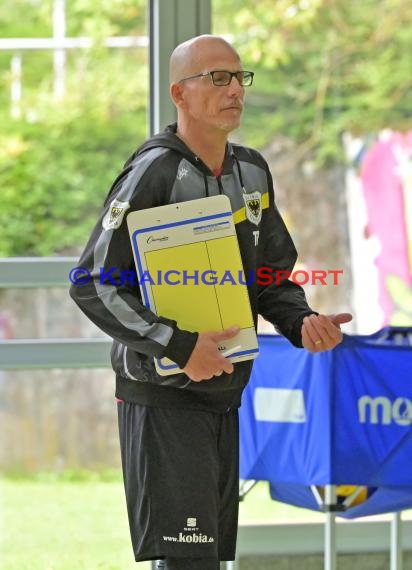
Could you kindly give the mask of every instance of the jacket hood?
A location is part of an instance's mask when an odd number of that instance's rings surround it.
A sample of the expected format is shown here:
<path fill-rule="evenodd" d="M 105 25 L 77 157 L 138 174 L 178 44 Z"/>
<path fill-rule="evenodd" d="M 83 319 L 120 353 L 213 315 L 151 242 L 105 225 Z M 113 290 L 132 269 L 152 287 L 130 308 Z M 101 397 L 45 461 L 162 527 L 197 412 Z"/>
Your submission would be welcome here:
<path fill-rule="evenodd" d="M 176 134 L 177 124 L 175 123 L 167 126 L 164 131 L 155 135 L 147 140 L 130 156 L 125 165 L 126 168 L 136 157 L 152 149 L 161 147 L 170 149 L 175 151 L 186 158 L 191 162 L 195 163 L 199 160 L 195 155 Z"/>
<path fill-rule="evenodd" d="M 212 174 L 210 170 L 203 162 L 200 158 L 196 156 L 186 144 L 176 135 L 177 127 L 177 123 L 169 124 L 164 131 L 155 135 L 143 143 L 129 158 L 125 164 L 125 168 L 139 155 L 151 149 L 160 147 L 170 149 L 175 151 L 195 165 L 206 174 Z M 226 167 L 229 156 L 234 154 L 231 143 L 227 143 L 224 164 Z M 230 160 L 230 164 L 232 164 L 234 160 Z"/>

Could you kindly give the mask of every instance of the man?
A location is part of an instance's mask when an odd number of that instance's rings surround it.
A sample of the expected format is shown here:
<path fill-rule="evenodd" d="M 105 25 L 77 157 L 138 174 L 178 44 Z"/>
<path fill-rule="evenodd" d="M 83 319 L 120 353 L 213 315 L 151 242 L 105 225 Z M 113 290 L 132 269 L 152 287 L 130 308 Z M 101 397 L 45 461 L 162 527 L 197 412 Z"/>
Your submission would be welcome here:
<path fill-rule="evenodd" d="M 123 471 L 132 542 L 136 561 L 160 559 L 159 566 L 172 570 L 216 570 L 220 560 L 233 560 L 235 556 L 238 500 L 238 408 L 251 371 L 251 361 L 233 364 L 219 353 L 218 343 L 239 333 L 236 325 L 222 332 L 197 333 L 183 330 L 166 315 L 156 315 L 143 306 L 137 285 L 113 283 L 123 270 L 133 270 L 134 264 L 125 218 L 130 211 L 225 193 L 231 201 L 245 274 L 262 266 L 277 270 L 292 270 L 296 257 L 294 245 L 274 204 L 272 180 L 266 163 L 257 151 L 228 143 L 228 134 L 239 126 L 246 88 L 252 84 L 253 72 L 244 71 L 237 52 L 222 38 L 206 35 L 191 39 L 176 48 L 170 59 L 170 93 L 177 110 L 178 122 L 148 141 L 130 157 L 111 189 L 100 219 L 80 260 L 80 265 L 89 269 L 93 278 L 87 286 L 71 288 L 72 296 L 86 314 L 113 339 L 112 360 L 115 372 Z M 352 318 L 346 314 L 328 317 L 314 313 L 308 305 L 302 288 L 288 280 L 263 286 L 253 282 L 248 287 L 255 324 L 259 312 L 295 345 L 316 352 L 333 348 L 341 341 L 340 324 Z M 152 358 L 164 356 L 177 363 L 184 373 L 161 378 L 155 371 Z M 106 284 L 99 281 L 99 269 L 112 270 Z M 254 212 L 248 209 L 251 193 L 255 202 Z"/>

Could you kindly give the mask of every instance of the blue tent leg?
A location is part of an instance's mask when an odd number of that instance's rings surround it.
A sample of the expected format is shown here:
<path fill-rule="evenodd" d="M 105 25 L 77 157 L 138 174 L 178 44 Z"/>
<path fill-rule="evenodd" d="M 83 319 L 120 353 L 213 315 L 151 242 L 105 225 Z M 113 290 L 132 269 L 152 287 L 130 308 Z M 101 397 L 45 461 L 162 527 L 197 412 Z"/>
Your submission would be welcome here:
<path fill-rule="evenodd" d="M 324 570 L 336 570 L 336 531 L 335 512 L 333 508 L 336 504 L 336 487 L 333 485 L 325 485 L 325 499 L 326 515 L 324 541 Z"/>
<path fill-rule="evenodd" d="M 402 523 L 401 512 L 393 513 L 393 517 L 391 522 L 390 537 L 390 570 L 403 570 L 402 542 Z"/>

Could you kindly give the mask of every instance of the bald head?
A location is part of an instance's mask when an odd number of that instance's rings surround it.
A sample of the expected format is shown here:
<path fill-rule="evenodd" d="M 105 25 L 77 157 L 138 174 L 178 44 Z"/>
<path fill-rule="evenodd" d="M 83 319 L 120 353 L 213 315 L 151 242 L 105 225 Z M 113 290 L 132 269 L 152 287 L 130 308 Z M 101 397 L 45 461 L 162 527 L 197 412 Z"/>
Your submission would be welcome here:
<path fill-rule="evenodd" d="M 202 63 L 215 54 L 224 53 L 230 52 L 232 56 L 234 55 L 240 61 L 240 59 L 235 49 L 227 41 L 220 37 L 211 35 L 202 35 L 190 39 L 182 43 L 175 48 L 170 59 L 170 83 L 176 83 L 183 78 L 195 73 L 202 72 Z"/>

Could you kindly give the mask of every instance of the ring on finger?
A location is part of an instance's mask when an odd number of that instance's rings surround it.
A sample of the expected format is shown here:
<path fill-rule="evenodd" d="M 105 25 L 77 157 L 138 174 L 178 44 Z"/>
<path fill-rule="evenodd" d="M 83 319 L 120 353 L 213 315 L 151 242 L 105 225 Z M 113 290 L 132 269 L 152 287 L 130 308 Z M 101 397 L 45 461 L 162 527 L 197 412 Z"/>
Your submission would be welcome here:
<path fill-rule="evenodd" d="M 213 375 L 217 376 L 221 376 L 223 374 L 223 370 L 220 370 L 218 371 Z"/>
<path fill-rule="evenodd" d="M 315 345 L 319 345 L 322 344 L 323 341 L 320 339 L 319 339 L 315 341 L 314 342 Z"/>

